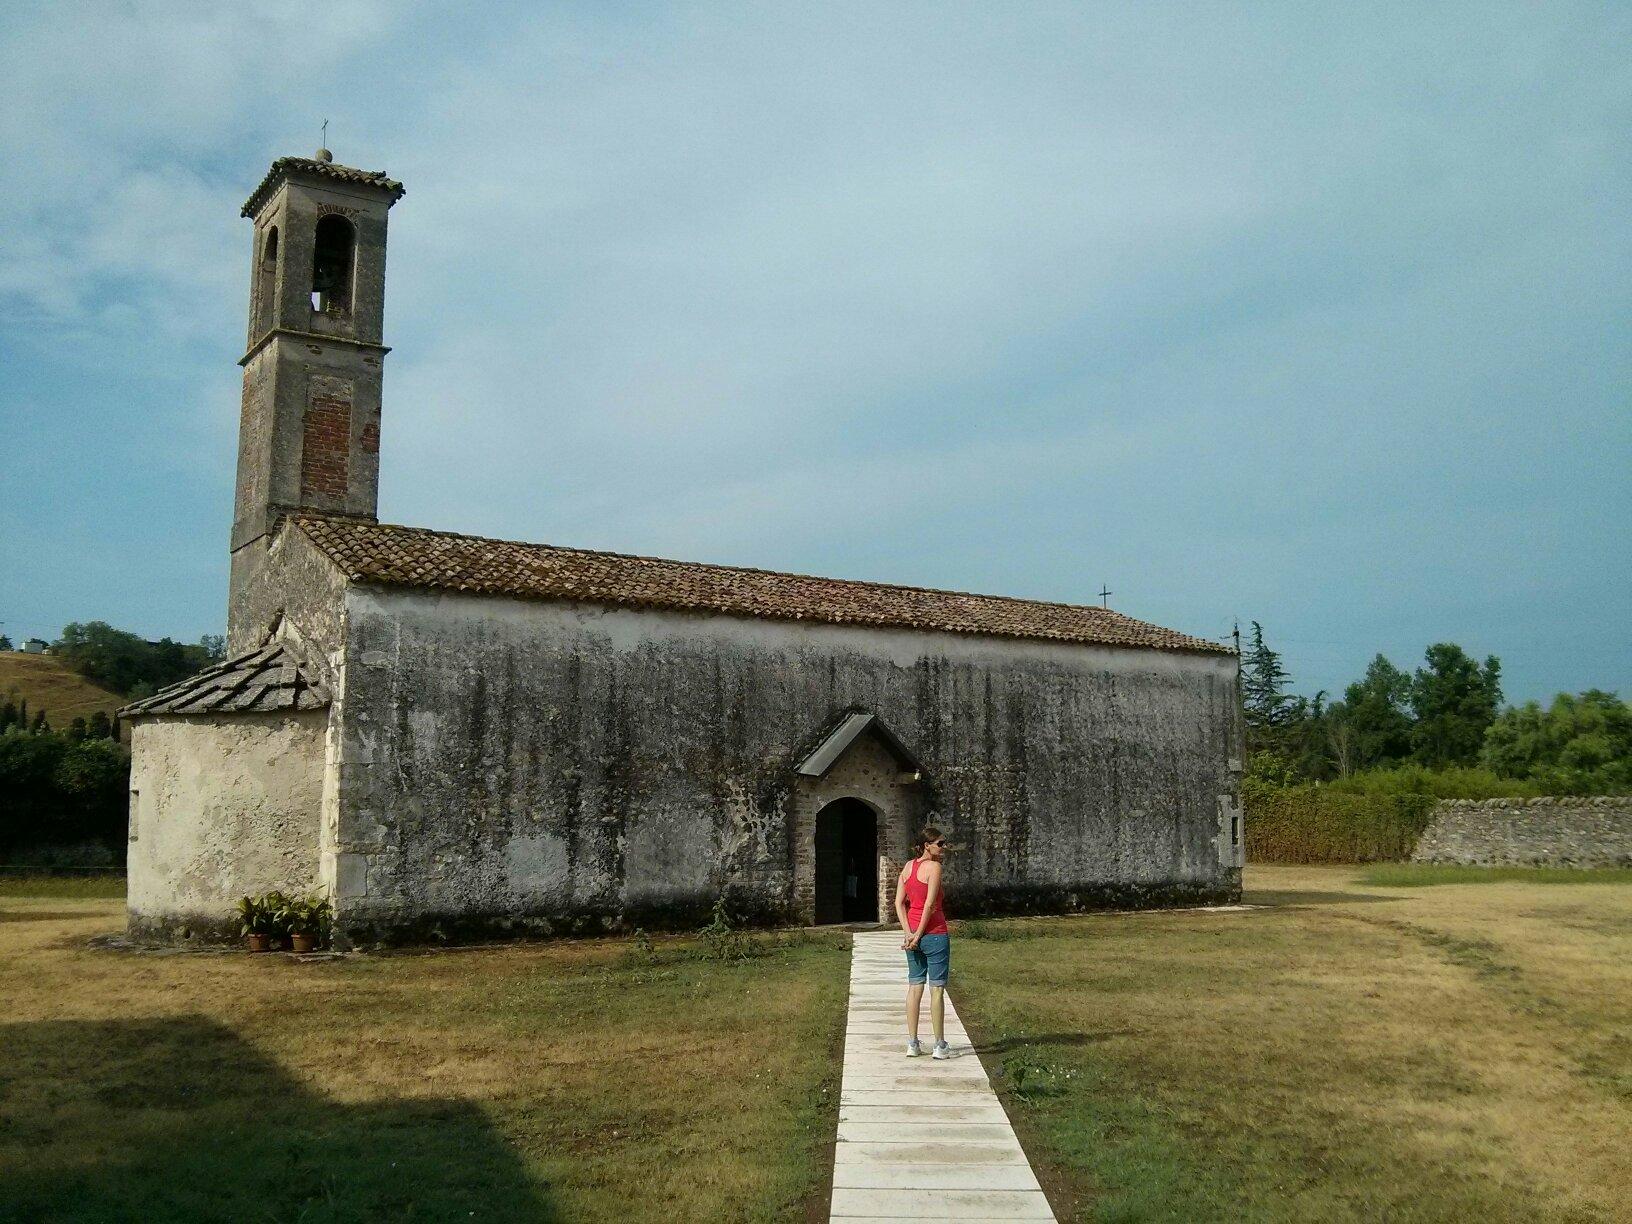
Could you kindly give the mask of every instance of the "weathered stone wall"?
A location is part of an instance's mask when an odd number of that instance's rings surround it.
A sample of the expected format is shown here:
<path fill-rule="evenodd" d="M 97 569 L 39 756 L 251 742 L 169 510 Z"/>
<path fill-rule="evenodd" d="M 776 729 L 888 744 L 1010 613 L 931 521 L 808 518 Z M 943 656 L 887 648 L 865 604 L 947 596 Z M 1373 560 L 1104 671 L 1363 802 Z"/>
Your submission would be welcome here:
<path fill-rule="evenodd" d="M 345 577 L 302 531 L 283 525 L 271 538 L 255 541 L 235 554 L 229 610 L 228 653 L 234 656 L 257 648 L 273 628 L 282 622 L 299 640 L 307 657 L 322 668 L 324 681 L 332 684 L 342 659 Z"/>
<path fill-rule="evenodd" d="M 133 758 L 128 855 L 128 923 L 133 935 L 220 938 L 236 935 L 234 907 L 239 897 L 278 888 L 288 891 L 310 890 L 318 884 L 319 820 L 327 710 L 285 714 L 140 718 L 131 727 Z"/>
<path fill-rule="evenodd" d="M 1553 797 L 1524 799 L 1454 800 L 1438 803 L 1432 820 L 1412 856 L 1413 861 L 1457 864 L 1580 867 L 1632 867 L 1632 797 Z"/>
<path fill-rule="evenodd" d="M 699 922 L 722 891 L 763 920 L 798 919 L 809 823 L 822 796 L 799 794 L 794 754 L 843 708 L 871 709 L 925 762 L 924 781 L 909 801 L 875 794 L 872 801 L 913 807 L 881 812 L 881 830 L 898 830 L 927 817 L 971 851 L 955 858 L 949 881 L 959 914 L 1233 899 L 1239 895 L 1239 866 L 1221 859 L 1219 830 L 1236 804 L 1240 733 L 1233 657 L 541 603 L 355 586 L 347 590 L 343 709 L 337 753 L 333 875 L 339 922 L 355 939 L 445 937 L 501 930 L 549 931 Z"/>

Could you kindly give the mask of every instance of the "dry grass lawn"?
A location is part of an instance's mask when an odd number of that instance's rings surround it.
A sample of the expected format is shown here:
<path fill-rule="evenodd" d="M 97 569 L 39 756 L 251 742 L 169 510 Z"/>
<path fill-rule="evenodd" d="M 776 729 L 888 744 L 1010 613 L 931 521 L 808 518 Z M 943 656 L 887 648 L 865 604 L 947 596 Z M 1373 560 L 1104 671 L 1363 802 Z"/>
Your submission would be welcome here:
<path fill-rule="evenodd" d="M 1247 872 L 1247 902 L 1270 907 L 1242 912 L 1173 912 L 981 923 L 956 945 L 954 990 L 1029 1151 L 1053 1189 L 1062 1219 L 1138 1221 L 1624 1221 L 1632 1219 L 1632 884 L 1506 881 L 1423 887 L 1358 883 L 1366 868 L 1252 867 Z"/>
<path fill-rule="evenodd" d="M 848 959 L 845 936 L 783 937 L 776 953 L 739 962 L 702 959 L 694 941 L 584 941 L 308 963 L 236 953 L 163 955 L 93 950 L 86 940 L 120 925 L 120 903 L 106 881 L 0 883 L 0 1220 L 753 1220 L 824 1216 Z M 1186 911 L 960 924 L 953 991 L 1062 1218 L 1105 1221 L 1611 1221 L 1632 1217 L 1632 884 L 1498 880 L 1436 887 L 1365 882 L 1366 868 L 1249 868 L 1246 912 Z"/>
<path fill-rule="evenodd" d="M 111 716 L 129 700 L 85 679 L 54 656 L 30 655 L 13 651 L 0 651 L 0 700 L 26 698 L 31 716 L 43 708 L 51 726 L 57 730 L 66 730 L 74 717 L 89 717 L 99 710 Z"/>
<path fill-rule="evenodd" d="M 731 963 L 699 958 L 695 942 L 582 941 L 303 963 L 285 956 L 236 953 L 159 955 L 89 949 L 88 938 L 120 927 L 123 900 L 47 893 L 0 880 L 0 1218 L 8 1221 L 695 1220 L 800 1219 L 826 1196 L 849 948 L 842 936 L 780 940 L 777 952 Z"/>

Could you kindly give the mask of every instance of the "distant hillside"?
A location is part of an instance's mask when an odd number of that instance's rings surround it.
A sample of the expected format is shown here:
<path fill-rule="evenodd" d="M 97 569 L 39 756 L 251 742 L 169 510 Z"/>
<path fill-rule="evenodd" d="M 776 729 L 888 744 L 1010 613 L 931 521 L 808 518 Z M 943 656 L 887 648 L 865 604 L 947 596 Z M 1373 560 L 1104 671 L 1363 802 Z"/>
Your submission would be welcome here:
<path fill-rule="evenodd" d="M 31 715 L 43 708 L 53 730 L 65 730 L 74 717 L 89 717 L 99 709 L 110 716 L 129 700 L 83 678 L 55 657 L 0 650 L 0 702 L 25 698 Z"/>

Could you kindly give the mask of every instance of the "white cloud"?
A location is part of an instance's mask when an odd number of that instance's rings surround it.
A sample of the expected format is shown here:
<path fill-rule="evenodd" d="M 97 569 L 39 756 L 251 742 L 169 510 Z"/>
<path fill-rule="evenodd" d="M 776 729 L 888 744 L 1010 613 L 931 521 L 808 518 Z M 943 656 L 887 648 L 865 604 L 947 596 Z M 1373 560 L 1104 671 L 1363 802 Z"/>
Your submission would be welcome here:
<path fill-rule="evenodd" d="M 331 3 L 300 10 L 287 6 L 186 6 L 155 2 L 45 7 L 11 12 L 0 46 L 0 227 L 9 237 L 0 248 L 0 298 L 9 317 L 41 318 L 66 327 L 98 314 L 110 287 L 163 328 L 198 329 L 218 313 L 242 274 L 233 212 L 223 207 L 223 190 L 247 195 L 242 166 L 223 166 L 221 158 L 270 113 L 312 114 L 312 85 L 391 28 L 391 6 L 377 3 Z"/>

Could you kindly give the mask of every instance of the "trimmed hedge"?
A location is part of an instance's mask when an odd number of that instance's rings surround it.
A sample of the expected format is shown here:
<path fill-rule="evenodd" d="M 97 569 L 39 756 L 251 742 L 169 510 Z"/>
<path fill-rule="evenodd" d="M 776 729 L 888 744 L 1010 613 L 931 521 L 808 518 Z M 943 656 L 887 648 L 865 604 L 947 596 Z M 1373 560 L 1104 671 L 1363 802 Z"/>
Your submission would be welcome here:
<path fill-rule="evenodd" d="M 1437 799 L 1425 794 L 1357 794 L 1340 792 L 1319 785 L 1275 786 L 1249 780 L 1242 787 L 1247 862 L 1293 864 L 1407 861 L 1431 820 Z"/>

